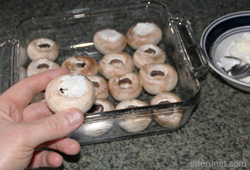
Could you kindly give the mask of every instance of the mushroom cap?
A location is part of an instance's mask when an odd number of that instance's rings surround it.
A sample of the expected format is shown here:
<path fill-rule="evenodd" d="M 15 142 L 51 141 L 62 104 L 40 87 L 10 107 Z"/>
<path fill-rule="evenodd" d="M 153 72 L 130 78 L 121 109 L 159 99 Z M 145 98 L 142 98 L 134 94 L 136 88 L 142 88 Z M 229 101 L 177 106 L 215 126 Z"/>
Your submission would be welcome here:
<path fill-rule="evenodd" d="M 70 70 L 70 72 L 74 73 L 78 73 L 86 76 L 93 75 L 97 75 L 98 71 L 98 67 L 96 62 L 92 57 L 84 55 L 78 55 L 76 56 L 72 56 L 68 58 L 63 62 L 61 67 L 66 68 Z"/>
<path fill-rule="evenodd" d="M 113 127 L 114 123 L 114 119 L 110 118 L 108 119 L 91 121 L 89 122 L 85 122 L 77 131 L 83 134 L 84 135 L 94 137 L 102 135 L 106 133 Z M 114 110 L 114 108 L 113 104 L 109 101 L 105 99 L 96 99 L 92 107 L 88 112 L 89 113 L 95 113 L 109 111 Z"/>
<path fill-rule="evenodd" d="M 155 95 L 165 91 L 171 91 L 176 87 L 178 79 L 178 76 L 176 71 L 174 67 L 169 64 L 163 63 L 165 64 L 149 64 L 142 67 L 141 68 L 139 72 L 139 74 L 142 80 L 142 84 L 144 89 L 149 93 Z"/>
<path fill-rule="evenodd" d="M 157 105 L 163 103 L 161 104 L 166 103 L 176 103 L 181 101 L 181 99 L 175 94 L 171 92 L 163 92 L 153 97 L 150 102 L 150 105 Z"/>
<path fill-rule="evenodd" d="M 104 56 L 100 61 L 98 66 L 99 70 L 99 71 L 106 79 L 110 79 L 111 78 L 118 75 L 122 75 L 131 72 L 133 72 L 135 67 L 133 59 L 129 54 L 122 52 L 115 52 L 117 53 L 112 53 L 105 55 Z"/>
<path fill-rule="evenodd" d="M 95 88 L 95 98 L 98 99 L 107 99 L 109 95 L 108 88 L 108 84 L 107 82 L 103 77 L 99 76 L 87 76 L 88 78 L 93 84 Z"/>
<path fill-rule="evenodd" d="M 100 136 L 106 133 L 113 127 L 114 123 L 114 119 L 108 119 L 106 120 L 90 122 L 86 122 L 76 131 L 82 134 L 87 136 L 94 137 Z"/>
<path fill-rule="evenodd" d="M 125 35 L 113 29 L 107 28 L 106 28 L 95 33 L 93 40 L 95 48 L 101 53 L 103 54 L 107 54 L 116 52 L 120 52 L 124 50 L 127 44 Z"/>
<path fill-rule="evenodd" d="M 110 111 L 115 109 L 114 106 L 109 100 L 105 99 L 97 99 L 94 101 L 94 105 L 93 103 L 92 108 L 87 112 L 90 113 L 94 113 L 103 112 Z"/>
<path fill-rule="evenodd" d="M 162 37 L 162 32 L 158 25 L 154 24 L 156 23 L 148 22 L 140 22 L 130 27 L 126 35 L 127 41 L 130 47 L 136 50 L 137 49 L 141 46 L 145 44 L 154 44 L 156 45 L 161 41 Z"/>
<path fill-rule="evenodd" d="M 151 116 L 138 115 L 134 115 L 132 114 L 130 115 L 122 116 L 118 118 L 117 119 L 118 125 L 123 129 L 128 132 L 134 133 L 135 132 L 139 132 L 147 128 L 150 123 L 152 119 Z M 116 107 L 116 110 L 124 109 L 129 108 L 140 107 L 149 105 L 147 103 L 137 99 L 131 99 L 129 100 L 123 101 L 119 103 Z"/>
<path fill-rule="evenodd" d="M 76 108 L 80 109 L 83 113 L 87 112 L 90 109 L 94 102 L 95 98 L 95 89 L 91 81 L 88 79 L 83 75 L 75 73 L 70 73 L 58 76 L 51 81 L 47 86 L 45 92 L 45 98 L 48 106 L 53 112 L 57 113 L 70 108 Z"/>
<path fill-rule="evenodd" d="M 140 76 L 136 73 L 129 73 L 119 76 L 112 77 L 108 82 L 108 88 L 110 93 L 115 100 L 120 101 L 132 99 L 139 97 L 142 91 L 142 82 Z"/>
<path fill-rule="evenodd" d="M 27 70 L 27 75 L 30 76 L 35 75 L 48 70 L 60 68 L 60 65 L 46 58 L 41 58 L 39 59 L 34 60 L 28 65 Z"/>
<path fill-rule="evenodd" d="M 27 48 L 27 53 L 30 59 L 33 60 L 42 58 L 46 58 L 52 61 L 56 60 L 59 54 L 59 47 L 56 42 L 50 39 L 46 38 L 39 38 L 30 42 Z"/>
<path fill-rule="evenodd" d="M 183 111 L 177 106 L 172 108 L 167 108 L 165 112 L 164 110 L 164 113 L 158 113 L 154 114 L 154 118 L 161 126 L 173 128 L 179 126 L 181 119 L 182 121 Z M 150 102 L 150 105 L 156 105 L 161 104 L 174 103 L 181 102 L 181 100 L 176 94 L 169 92 L 165 92 L 161 93 L 152 98 Z"/>
<path fill-rule="evenodd" d="M 148 106 L 149 105 L 145 102 L 141 100 L 137 99 L 130 99 L 122 101 L 116 105 L 115 109 L 118 110 L 130 108 L 140 107 L 144 106 Z"/>
<path fill-rule="evenodd" d="M 166 59 L 166 53 L 159 47 L 153 44 L 145 44 L 141 46 L 136 50 L 136 51 L 133 56 L 134 62 L 137 67 L 137 68 L 141 68 L 143 66 L 148 64 L 159 63 L 165 63 Z"/>

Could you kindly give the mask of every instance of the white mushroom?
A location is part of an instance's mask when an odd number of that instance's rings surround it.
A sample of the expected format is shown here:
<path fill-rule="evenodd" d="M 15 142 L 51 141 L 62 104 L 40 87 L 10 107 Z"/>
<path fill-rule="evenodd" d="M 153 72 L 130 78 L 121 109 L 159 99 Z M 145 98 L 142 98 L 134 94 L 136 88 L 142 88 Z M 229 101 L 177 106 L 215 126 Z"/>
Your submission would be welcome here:
<path fill-rule="evenodd" d="M 87 112 L 92 106 L 94 102 L 95 98 L 95 89 L 91 81 L 84 76 L 76 73 L 68 73 L 70 74 L 66 74 L 58 76 L 51 81 L 48 85 L 45 91 L 45 98 L 49 108 L 54 112 L 57 113 L 70 108 L 76 108 L 80 109 L 83 113 Z"/>
<path fill-rule="evenodd" d="M 140 46 L 136 51 L 133 56 L 134 62 L 137 67 L 137 68 L 141 68 L 143 66 L 148 64 L 159 63 L 164 63 L 166 59 L 166 53 L 159 47 L 153 44 L 147 44 Z"/>
<path fill-rule="evenodd" d="M 102 135 L 106 133 L 113 127 L 114 123 L 114 119 L 110 118 L 106 118 L 102 120 L 94 120 L 89 122 L 85 122 L 77 131 L 84 135 L 94 137 Z M 90 113 L 96 113 L 109 111 L 114 110 L 114 106 L 113 105 L 110 101 L 103 99 L 96 99 L 93 105 L 89 111 L 87 112 Z"/>
<path fill-rule="evenodd" d="M 182 118 L 183 114 L 181 108 L 177 107 L 172 107 L 174 108 L 166 108 L 166 110 L 162 113 L 158 113 L 154 114 L 154 119 L 161 125 L 165 127 L 172 127 L 170 128 L 178 127 Z M 164 92 L 157 95 L 153 98 L 151 99 L 150 104 L 151 105 L 165 104 L 172 103 L 176 103 L 181 102 L 181 100 L 176 94 L 168 92 Z"/>
<path fill-rule="evenodd" d="M 117 119 L 118 125 L 122 128 L 128 132 L 132 132 L 133 133 L 142 131 L 146 129 L 150 123 L 152 119 L 151 120 L 151 116 L 147 115 L 148 116 L 136 114 L 132 114 L 130 115 L 122 116 L 118 118 Z M 148 104 L 140 100 L 136 99 L 130 99 L 132 100 L 128 100 L 120 102 L 116 107 L 116 110 L 118 110 L 132 108 L 138 107 L 147 106 Z"/>
<path fill-rule="evenodd" d="M 127 44 L 125 35 L 124 35 L 120 32 L 117 31 L 113 29 L 108 28 L 99 31 L 95 34 L 93 39 L 95 48 L 101 53 L 103 54 L 107 54 L 115 52 L 120 52 L 124 50 Z"/>
<path fill-rule="evenodd" d="M 108 82 L 108 88 L 110 93 L 115 100 L 120 101 L 132 99 L 139 97 L 142 91 L 142 84 L 140 76 L 136 73 L 128 73 L 121 76 L 116 76 L 111 78 Z"/>
<path fill-rule="evenodd" d="M 156 45 L 161 41 L 162 37 L 162 32 L 158 25 L 154 24 L 156 23 L 148 22 L 140 22 L 130 27 L 126 35 L 127 41 L 130 47 L 136 50 L 137 49 L 141 46 L 145 44 L 154 44 Z"/>
<path fill-rule="evenodd" d="M 68 58 L 63 62 L 61 67 L 66 68 L 71 72 L 74 73 L 78 73 L 87 76 L 93 75 L 97 75 L 98 71 L 98 67 L 96 62 L 92 57 L 84 55 L 78 55 L 76 56 L 72 56 Z"/>
<path fill-rule="evenodd" d="M 27 68 L 27 75 L 30 76 L 38 74 L 42 72 L 54 69 L 61 68 L 59 67 L 61 66 L 56 63 L 46 58 L 40 58 L 42 59 L 33 60 L 29 65 Z"/>
<path fill-rule="evenodd" d="M 88 76 L 88 78 L 93 84 L 95 88 L 95 98 L 98 99 L 107 99 L 109 95 L 108 88 L 108 84 L 107 82 L 103 77 L 99 76 Z"/>
<path fill-rule="evenodd" d="M 104 56 L 99 63 L 98 68 L 99 68 L 99 72 L 107 79 L 109 79 L 113 77 L 118 75 L 122 75 L 131 72 L 133 72 L 135 67 L 133 59 L 129 54 L 122 52 L 119 52 L 115 53 L 111 53 Z"/>
<path fill-rule="evenodd" d="M 30 42 L 27 48 L 27 53 L 30 59 L 33 60 L 39 59 L 42 58 L 46 58 L 52 61 L 56 60 L 59 54 L 59 47 L 56 42 L 50 39 L 46 38 L 39 38 Z"/>
<path fill-rule="evenodd" d="M 176 71 L 174 67 L 169 64 L 149 64 L 144 66 L 140 69 L 139 74 L 142 80 L 142 84 L 144 89 L 149 93 L 154 95 L 163 92 L 167 91 L 171 91 L 176 87 L 178 79 L 178 76 Z"/>

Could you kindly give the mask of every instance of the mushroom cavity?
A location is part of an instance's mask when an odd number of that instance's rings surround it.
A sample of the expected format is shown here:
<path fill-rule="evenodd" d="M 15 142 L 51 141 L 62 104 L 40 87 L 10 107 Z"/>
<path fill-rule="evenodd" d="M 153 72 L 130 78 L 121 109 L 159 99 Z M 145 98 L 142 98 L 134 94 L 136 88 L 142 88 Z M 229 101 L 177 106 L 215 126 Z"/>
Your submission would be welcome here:
<path fill-rule="evenodd" d="M 121 60 L 117 59 L 113 59 L 108 63 L 111 65 L 115 67 L 120 67 L 124 65 L 124 62 Z"/>
<path fill-rule="evenodd" d="M 132 86 L 132 80 L 128 78 L 121 78 L 123 79 L 119 79 L 117 83 L 118 83 L 118 85 L 122 88 L 127 88 Z"/>
<path fill-rule="evenodd" d="M 38 47 L 41 48 L 50 48 L 51 46 L 51 45 L 47 43 L 42 43 L 44 44 L 38 44 Z"/>

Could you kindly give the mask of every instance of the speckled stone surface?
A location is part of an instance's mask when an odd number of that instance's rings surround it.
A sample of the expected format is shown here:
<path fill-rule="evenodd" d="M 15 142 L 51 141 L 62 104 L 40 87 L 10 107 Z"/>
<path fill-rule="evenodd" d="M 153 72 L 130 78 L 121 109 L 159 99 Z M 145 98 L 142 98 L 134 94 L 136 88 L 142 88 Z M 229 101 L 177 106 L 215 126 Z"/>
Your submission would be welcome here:
<path fill-rule="evenodd" d="M 210 70 L 201 82 L 201 101 L 186 126 L 177 132 L 172 133 L 119 141 L 83 146 L 81 148 L 80 154 L 76 156 L 65 156 L 64 166 L 56 169 L 123 169 L 127 170 L 136 169 L 209 169 L 208 167 L 196 167 L 191 164 L 195 162 L 206 163 L 210 163 L 210 169 L 236 169 L 250 169 L 250 94 L 236 89 L 231 86 Z M 37 1 L 31 0 L 20 1 L 10 0 L 6 1 L 2 0 L 0 7 L 0 42 L 12 38 L 15 33 L 15 27 L 19 21 L 25 18 L 29 18 L 33 16 L 37 16 L 52 15 L 63 11 L 80 8 L 129 3 L 129 0 L 110 0 L 104 1 L 92 0 L 54 0 L 53 2 L 48 0 L 41 0 Z M 179 1 L 166 1 L 170 12 L 175 16 L 183 17 L 190 20 L 195 33 L 199 39 L 203 31 L 207 25 L 217 18 L 228 13 L 250 9 L 250 0 L 216 0 L 218 1 L 192 0 Z M 235 162 L 234 167 L 211 165 L 214 162 L 228 162 Z"/>

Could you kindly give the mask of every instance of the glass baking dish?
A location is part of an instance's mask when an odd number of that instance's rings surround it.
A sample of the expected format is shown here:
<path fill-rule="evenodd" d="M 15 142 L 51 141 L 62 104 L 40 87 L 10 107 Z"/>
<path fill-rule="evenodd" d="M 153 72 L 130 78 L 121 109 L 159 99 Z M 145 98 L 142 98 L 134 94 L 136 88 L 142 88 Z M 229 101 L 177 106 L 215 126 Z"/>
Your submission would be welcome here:
<path fill-rule="evenodd" d="M 17 33 L 15 38 L 1 44 L 1 61 L 0 65 L 1 93 L 13 84 L 19 81 L 20 67 L 26 68 L 30 62 L 27 56 L 26 51 L 27 46 L 33 39 L 46 37 L 52 39 L 58 43 L 60 47 L 60 53 L 56 62 L 60 64 L 68 57 L 75 55 L 84 54 L 93 57 L 98 63 L 103 56 L 95 48 L 93 42 L 93 37 L 96 32 L 105 28 L 113 28 L 125 34 L 131 25 L 140 22 L 152 22 L 158 25 L 162 29 L 163 37 L 159 45 L 167 54 L 167 62 L 174 66 L 178 74 L 178 82 L 177 86 L 172 92 L 176 94 L 181 98 L 181 102 L 156 105 L 104 112 L 96 113 L 85 113 L 85 123 L 76 131 L 68 136 L 79 141 L 81 145 L 117 140 L 139 136 L 173 132 L 183 127 L 188 121 L 192 113 L 195 106 L 198 102 L 200 97 L 200 86 L 198 78 L 207 72 L 207 63 L 203 56 L 203 52 L 199 46 L 193 32 L 189 21 L 178 17 L 173 17 L 168 10 L 165 4 L 154 2 L 137 2 L 131 4 L 100 8 L 72 10 L 55 16 L 37 17 L 24 20 L 17 26 Z M 152 118 L 152 120 L 146 129 L 138 132 L 127 132 L 118 125 L 119 121 L 129 118 L 137 118 L 146 116 Z M 182 117 L 178 126 L 168 127 L 163 127 L 154 120 L 154 115 L 168 115 L 173 113 L 174 110 L 182 113 Z M 101 135 L 90 136 L 82 133 L 83 126 L 97 124 L 101 122 L 111 122 L 110 129 L 105 133 Z M 154 96 L 143 91 L 139 98 L 148 103 Z M 133 56 L 134 51 L 127 45 L 125 52 Z M 115 106 L 119 103 L 109 96 L 109 99 Z"/>

